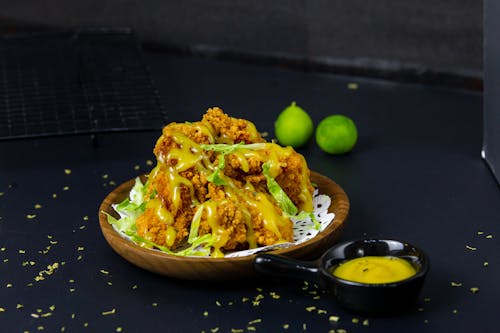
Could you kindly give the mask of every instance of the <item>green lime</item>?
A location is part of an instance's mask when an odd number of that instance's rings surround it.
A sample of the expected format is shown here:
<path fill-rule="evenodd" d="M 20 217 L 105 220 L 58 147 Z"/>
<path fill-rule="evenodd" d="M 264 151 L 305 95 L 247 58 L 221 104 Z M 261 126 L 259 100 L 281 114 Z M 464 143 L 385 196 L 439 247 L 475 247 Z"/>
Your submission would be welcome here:
<path fill-rule="evenodd" d="M 286 146 L 290 146 L 297 148 L 306 144 L 314 132 L 314 126 L 311 118 L 307 112 L 293 102 L 292 104 L 283 110 L 279 115 L 274 124 L 276 137 L 281 145 Z"/>
<path fill-rule="evenodd" d="M 315 136 L 318 146 L 324 151 L 331 154 L 342 154 L 351 151 L 356 143 L 358 135 L 357 129 L 352 119 L 343 115 L 337 114 L 335 115 L 331 115 L 321 120 L 317 127 Z"/>

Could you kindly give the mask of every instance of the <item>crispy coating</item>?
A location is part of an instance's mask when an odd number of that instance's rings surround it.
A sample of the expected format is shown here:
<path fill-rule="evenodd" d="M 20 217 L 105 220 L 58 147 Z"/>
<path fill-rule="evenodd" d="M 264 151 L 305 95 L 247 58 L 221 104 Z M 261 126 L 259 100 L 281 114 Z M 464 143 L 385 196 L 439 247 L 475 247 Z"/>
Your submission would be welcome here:
<path fill-rule="evenodd" d="M 185 245 L 193 220 L 198 212 L 200 221 L 198 235 L 212 234 L 214 254 L 272 244 L 293 240 L 293 224 L 269 193 L 266 178 L 263 174 L 263 164 L 272 160 L 273 170 L 273 177 L 296 205 L 302 210 L 312 210 L 312 187 L 309 180 L 309 170 L 303 156 L 297 153 L 290 147 L 284 148 L 264 140 L 250 121 L 229 117 L 219 108 L 212 108 L 207 110 L 201 121 L 192 123 L 172 123 L 164 127 L 153 151 L 158 161 L 157 166 L 150 172 L 147 184 L 146 197 L 150 198 L 145 211 L 136 221 L 138 235 L 173 250 Z M 203 145 L 220 144 L 234 145 L 238 143 L 252 144 L 261 143 L 257 148 L 241 148 L 223 153 L 214 150 L 203 148 Z M 223 158 L 223 167 L 221 170 L 219 156 Z"/>
<path fill-rule="evenodd" d="M 310 206 L 309 197 L 304 198 L 304 187 L 306 187 L 307 191 L 312 194 L 314 190 L 309 180 L 310 176 L 310 170 L 308 169 L 303 156 L 297 153 L 295 153 L 290 155 L 283 161 L 281 173 L 276 177 L 276 181 L 287 194 L 297 207 L 301 210 L 309 211 L 313 208 Z M 302 187 L 297 185 L 303 183 Z"/>
<path fill-rule="evenodd" d="M 256 129 L 254 124 L 246 120 L 229 117 L 219 107 L 215 107 L 207 110 L 206 114 L 203 117 L 202 122 L 212 127 L 214 131 L 213 133 L 219 143 L 237 143 L 241 142 L 250 143 L 263 142 L 265 141 Z"/>

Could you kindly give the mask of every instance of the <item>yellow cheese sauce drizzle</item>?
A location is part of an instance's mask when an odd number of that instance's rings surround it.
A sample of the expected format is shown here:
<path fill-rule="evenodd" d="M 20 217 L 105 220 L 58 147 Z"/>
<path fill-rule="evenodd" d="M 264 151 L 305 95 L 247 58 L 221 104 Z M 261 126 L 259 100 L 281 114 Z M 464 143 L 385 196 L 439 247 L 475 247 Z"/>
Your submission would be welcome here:
<path fill-rule="evenodd" d="M 171 203 L 170 212 L 163 207 L 160 199 L 152 199 L 146 207 L 155 209 L 157 214 L 168 226 L 166 234 L 166 245 L 171 246 L 175 239 L 176 231 L 171 225 L 173 217 L 181 206 L 181 191 L 183 186 L 187 187 L 190 191 L 193 204 L 197 204 L 194 194 L 193 184 L 186 178 L 181 176 L 180 172 L 194 168 L 206 177 L 217 169 L 217 160 L 210 162 L 209 155 L 195 142 L 175 127 L 164 128 L 164 134 L 173 138 L 178 147 L 170 149 L 166 155 L 158 156 L 158 165 L 150 172 L 150 178 L 156 177 L 161 169 L 161 174 L 167 175 Z M 246 184 L 243 189 L 236 186 L 229 177 L 225 177 L 221 170 L 221 176 L 230 183 L 224 186 L 224 190 L 228 198 L 235 197 L 260 213 L 263 221 L 264 227 L 272 232 L 279 238 L 279 242 L 283 242 L 280 230 L 290 220 L 273 204 L 273 198 L 269 194 L 256 192 L 251 184 Z M 283 166 L 279 159 L 284 159 L 294 152 L 291 147 L 284 148 L 273 143 L 263 143 L 260 149 L 239 148 L 231 153 L 239 161 L 241 170 L 249 172 L 249 158 L 269 163 L 271 176 L 275 177 L 280 174 Z M 218 257 L 223 256 L 221 250 L 229 239 L 228 231 L 219 225 L 217 210 L 218 202 L 209 200 L 201 206 L 214 238 L 212 256 Z M 251 216 L 247 208 L 242 204 L 240 208 L 245 218 L 245 223 L 247 227 L 247 238 L 250 248 L 255 248 L 257 245 L 252 225 Z M 301 196 L 305 204 L 302 210 L 312 211 L 312 203 L 305 181 L 306 177 L 302 177 L 301 187 L 303 192 Z M 196 122 L 196 129 L 207 137 L 210 142 L 214 142 L 213 129 Z M 309 171 L 305 169 L 303 173 Z"/>
<path fill-rule="evenodd" d="M 332 274 L 337 277 L 345 280 L 368 284 L 379 284 L 397 282 L 408 278 L 416 274 L 416 270 L 407 260 L 392 256 L 365 256 L 345 261 L 332 269 Z"/>

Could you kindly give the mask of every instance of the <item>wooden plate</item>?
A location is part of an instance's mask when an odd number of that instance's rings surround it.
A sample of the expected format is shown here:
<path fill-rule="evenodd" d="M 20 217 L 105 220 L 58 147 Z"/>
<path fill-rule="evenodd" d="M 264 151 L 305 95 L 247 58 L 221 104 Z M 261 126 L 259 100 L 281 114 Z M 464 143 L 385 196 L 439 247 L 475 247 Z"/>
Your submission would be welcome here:
<path fill-rule="evenodd" d="M 127 197 L 136 180 L 131 179 L 118 187 L 105 198 L 99 207 L 99 221 L 102 232 L 109 245 L 121 256 L 131 263 L 149 271 L 172 277 L 193 280 L 222 280 L 252 277 L 257 274 L 253 267 L 253 260 L 256 254 L 243 257 L 221 258 L 193 257 L 177 256 L 141 247 L 122 237 L 108 222 L 105 212 L 114 216 L 118 217 L 111 204 L 119 203 Z M 293 258 L 310 259 L 319 256 L 337 241 L 347 218 L 350 205 L 347 195 L 341 187 L 327 177 L 315 172 L 311 172 L 311 181 L 317 185 L 320 193 L 330 196 L 332 201 L 328 211 L 336 214 L 334 220 L 328 227 L 313 238 L 298 245 L 272 251 L 269 253 L 285 255 Z"/>

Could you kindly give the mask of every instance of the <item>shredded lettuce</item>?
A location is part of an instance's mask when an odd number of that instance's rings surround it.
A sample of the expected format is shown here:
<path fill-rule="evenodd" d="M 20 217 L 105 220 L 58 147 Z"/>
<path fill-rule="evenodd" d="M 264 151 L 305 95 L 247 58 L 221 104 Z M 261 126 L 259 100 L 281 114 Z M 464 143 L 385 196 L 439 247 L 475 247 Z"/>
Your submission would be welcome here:
<path fill-rule="evenodd" d="M 203 210 L 203 206 L 199 206 L 193 218 L 191 223 L 190 230 L 188 238 L 188 242 L 189 244 L 193 244 L 193 243 L 198 236 L 198 232 L 202 214 Z"/>
<path fill-rule="evenodd" d="M 178 252 L 173 254 L 184 256 L 209 256 L 211 251 L 211 247 L 214 242 L 214 236 L 209 233 L 202 236 L 199 236 L 192 240 L 192 244 L 188 248 Z"/>
<path fill-rule="evenodd" d="M 140 179 L 140 177 L 136 177 L 134 186 L 133 187 L 130 192 L 129 197 L 131 202 L 137 205 L 141 205 L 144 201 L 144 197 L 146 188 L 142 183 Z"/>
<path fill-rule="evenodd" d="M 218 165 L 213 173 L 207 177 L 208 181 L 216 185 L 228 185 L 227 181 L 221 177 L 221 173 L 225 166 L 225 161 L 224 156 L 242 148 L 249 149 L 261 149 L 265 148 L 265 143 L 244 144 L 244 142 L 239 143 L 230 145 L 228 144 L 201 144 L 200 147 L 205 150 L 212 151 L 220 153 L 218 157 Z"/>
<path fill-rule="evenodd" d="M 138 235 L 136 234 L 138 233 L 134 232 L 128 231 L 124 233 L 131 238 L 134 242 L 140 246 L 148 248 L 156 248 L 162 251 L 171 254 L 175 254 L 166 247 L 158 244 Z"/>
<path fill-rule="evenodd" d="M 218 152 L 224 154 L 228 154 L 242 148 L 249 149 L 263 149 L 267 146 L 266 145 L 265 143 L 260 143 L 244 144 L 244 142 L 240 142 L 240 143 L 230 145 L 228 144 L 201 144 L 200 147 L 205 150 Z"/>
<path fill-rule="evenodd" d="M 303 220 L 309 218 L 313 221 L 315 227 L 318 231 L 320 228 L 320 223 L 317 219 L 313 212 L 307 212 L 303 211 L 299 212 L 298 209 L 293 202 L 286 193 L 277 182 L 270 174 L 270 165 L 268 161 L 262 165 L 263 173 L 265 177 L 267 182 L 267 186 L 270 193 L 277 202 L 282 211 L 290 217 L 299 220 Z"/>
<path fill-rule="evenodd" d="M 144 186 L 139 177 L 137 177 L 128 197 L 118 204 L 112 206 L 120 216 L 119 220 L 108 214 L 108 222 L 121 232 L 126 233 L 136 233 L 136 224 L 135 224 L 137 217 L 144 213 L 146 204 L 144 201 Z"/>
<path fill-rule="evenodd" d="M 221 170 L 224 169 L 225 165 L 225 159 L 223 154 L 220 154 L 218 158 L 219 162 L 218 165 L 213 173 L 207 177 L 207 180 L 212 183 L 216 185 L 228 185 L 227 181 L 222 178 L 220 174 L 221 174 Z"/>
<path fill-rule="evenodd" d="M 277 202 L 280 208 L 289 216 L 294 216 L 298 213 L 298 209 L 293 202 L 272 176 L 270 174 L 270 164 L 267 162 L 262 165 L 263 173 L 265 177 L 267 182 L 267 186 L 270 193 Z"/>

